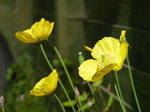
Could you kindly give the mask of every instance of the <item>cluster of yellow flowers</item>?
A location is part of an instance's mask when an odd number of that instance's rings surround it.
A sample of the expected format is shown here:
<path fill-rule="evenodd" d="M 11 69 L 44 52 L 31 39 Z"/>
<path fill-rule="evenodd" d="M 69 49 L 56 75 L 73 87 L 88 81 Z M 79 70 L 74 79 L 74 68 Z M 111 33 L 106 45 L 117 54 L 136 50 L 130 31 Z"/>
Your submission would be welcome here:
<path fill-rule="evenodd" d="M 124 41 L 125 37 L 125 30 L 123 30 L 121 34 L 120 39 L 118 39 L 111 37 L 105 37 L 101 40 L 98 41 L 93 48 L 93 49 L 89 47 L 85 46 L 85 49 L 91 52 L 91 54 L 94 59 L 89 59 L 83 62 L 79 67 L 79 75 L 85 80 L 90 81 L 92 82 L 97 81 L 103 78 L 103 76 L 110 72 L 112 70 L 116 71 L 120 70 L 125 59 L 128 51 L 128 48 L 129 44 Z M 46 39 L 49 37 L 53 29 L 54 22 L 51 22 L 47 21 L 43 18 L 38 22 L 37 22 L 31 26 L 31 28 L 24 31 L 19 31 L 15 33 L 16 38 L 25 43 L 36 43 Z M 46 95 L 50 94 L 56 89 L 58 80 L 58 74 L 56 70 L 54 69 L 49 75 L 49 76 L 44 78 L 40 80 L 30 92 L 31 95 L 40 96 Z"/>
<path fill-rule="evenodd" d="M 19 31 L 15 33 L 16 38 L 25 43 L 36 43 L 48 38 L 50 35 L 53 29 L 54 22 L 51 22 L 51 24 L 48 20 L 47 22 L 43 17 L 39 22 L 37 22 L 31 26 L 31 28 L 24 31 Z M 50 73 L 48 77 L 43 78 L 38 82 L 37 83 L 33 89 L 29 91 L 31 95 L 40 96 L 48 95 L 50 94 L 56 89 L 58 80 L 58 74 L 55 68 L 52 72 L 53 73 Z"/>

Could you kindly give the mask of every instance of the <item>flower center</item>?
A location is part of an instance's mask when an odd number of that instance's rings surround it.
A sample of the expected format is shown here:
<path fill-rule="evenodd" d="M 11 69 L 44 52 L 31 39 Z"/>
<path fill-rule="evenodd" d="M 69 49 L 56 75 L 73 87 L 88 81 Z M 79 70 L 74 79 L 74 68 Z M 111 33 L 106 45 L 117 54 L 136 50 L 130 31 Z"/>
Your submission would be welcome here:
<path fill-rule="evenodd" d="M 110 54 L 101 54 L 98 60 L 97 59 L 98 65 L 98 70 L 100 70 L 113 63 L 114 63 L 114 57 Z"/>

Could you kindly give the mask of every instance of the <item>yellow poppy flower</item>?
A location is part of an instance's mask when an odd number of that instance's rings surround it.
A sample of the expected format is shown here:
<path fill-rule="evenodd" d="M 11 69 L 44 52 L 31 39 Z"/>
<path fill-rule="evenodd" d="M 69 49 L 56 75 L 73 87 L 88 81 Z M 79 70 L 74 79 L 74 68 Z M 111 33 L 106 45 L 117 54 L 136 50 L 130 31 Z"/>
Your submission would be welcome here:
<path fill-rule="evenodd" d="M 40 96 L 49 95 L 50 94 L 56 89 L 58 80 L 58 74 L 56 70 L 55 69 L 51 72 L 53 73 L 50 73 L 48 77 L 43 78 L 38 82 L 36 84 L 32 90 L 30 90 L 30 95 Z"/>
<path fill-rule="evenodd" d="M 51 24 L 48 20 L 47 22 L 43 17 L 39 22 L 37 22 L 30 27 L 32 28 L 23 31 L 19 31 L 15 33 L 16 38 L 25 43 L 36 43 L 43 40 L 47 39 L 50 35 L 53 29 L 54 23 L 55 22 L 51 22 Z"/>
<path fill-rule="evenodd" d="M 79 75 L 85 80 L 90 81 L 92 82 L 97 81 L 103 78 L 103 76 L 110 72 L 112 70 L 116 71 L 120 70 L 125 59 L 128 51 L 128 48 L 129 44 L 125 42 L 121 41 L 126 37 L 124 37 L 125 33 L 123 32 L 120 37 L 122 39 L 116 39 L 112 37 L 106 37 L 101 40 L 98 41 L 95 45 L 93 49 L 90 48 L 86 46 L 85 47 L 86 50 L 91 51 L 91 54 L 94 59 L 90 59 L 83 62 L 79 67 Z"/>

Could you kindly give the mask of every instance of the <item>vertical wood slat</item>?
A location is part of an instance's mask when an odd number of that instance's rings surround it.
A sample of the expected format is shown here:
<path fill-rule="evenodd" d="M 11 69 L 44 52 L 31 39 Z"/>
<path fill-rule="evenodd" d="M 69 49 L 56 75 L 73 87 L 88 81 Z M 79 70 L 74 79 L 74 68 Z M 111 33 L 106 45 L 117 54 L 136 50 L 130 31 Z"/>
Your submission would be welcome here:
<path fill-rule="evenodd" d="M 6 72 L 8 67 L 9 67 L 12 60 L 12 58 L 11 53 L 15 59 L 16 58 L 17 58 L 19 53 L 24 51 L 21 49 L 24 47 L 25 47 L 23 43 L 16 39 L 14 35 L 16 31 L 21 30 L 23 30 L 31 25 L 32 18 L 31 20 L 32 14 L 32 9 L 31 11 L 32 5 L 32 0 L 1 0 L 0 3 L 0 17 L 1 15 L 0 22 L 0 30 L 2 34 L 2 36 L 0 35 L 1 44 L 0 49 L 1 54 L 0 58 L 1 62 L 0 69 L 1 74 L 0 75 L 1 79 L 0 80 L 0 91 L 1 95 L 3 93 L 3 89 L 5 89 L 6 83 Z M 6 40 L 7 42 L 4 41 Z"/>
<path fill-rule="evenodd" d="M 21 52 L 21 51 L 25 45 L 21 42 L 16 39 L 15 36 L 15 32 L 18 31 L 25 30 L 25 29 L 30 27 L 32 23 L 32 0 L 10 0 L 4 1 L 0 1 L 0 17 L 1 15 L 0 22 L 0 29 L 2 32 L 2 33 L 7 41 L 7 42 L 14 57 L 17 57 L 18 53 Z M 17 47 L 17 51 L 16 49 Z"/>
<path fill-rule="evenodd" d="M 19 29 L 19 30 L 23 30 L 30 27 L 32 22 L 32 13 L 33 15 L 32 8 L 32 0 L 17 0 L 17 8 L 16 6 L 17 10 L 17 15 L 15 15 L 19 17 L 17 17 L 18 21 L 19 25 L 18 23 Z"/>
<path fill-rule="evenodd" d="M 83 24 L 82 15 L 84 15 L 84 4 L 83 0 L 69 1 L 71 0 L 57 0 L 55 4 L 56 16 L 56 20 L 55 24 L 57 39 L 56 38 L 58 48 L 63 58 L 67 58 L 75 60 L 75 63 L 79 61 L 77 59 L 78 57 L 78 52 L 83 51 L 84 37 L 84 31 Z"/>

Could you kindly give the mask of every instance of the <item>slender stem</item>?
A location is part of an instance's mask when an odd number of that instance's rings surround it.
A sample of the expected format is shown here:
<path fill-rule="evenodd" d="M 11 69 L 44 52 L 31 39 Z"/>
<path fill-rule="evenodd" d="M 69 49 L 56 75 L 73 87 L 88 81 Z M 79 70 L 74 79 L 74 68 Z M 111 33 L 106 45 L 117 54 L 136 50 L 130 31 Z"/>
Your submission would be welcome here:
<path fill-rule="evenodd" d="M 93 96 L 94 94 L 94 92 L 89 82 L 87 80 L 88 87 L 89 87 L 92 94 Z"/>
<path fill-rule="evenodd" d="M 128 55 L 127 56 L 127 60 L 128 68 L 130 79 L 131 84 L 134 95 L 136 101 L 137 107 L 139 112 L 141 112 L 141 110 L 140 106 L 136 92 L 133 79 L 131 69 L 130 63 Z"/>
<path fill-rule="evenodd" d="M 56 53 L 60 60 L 65 71 L 70 84 L 74 93 L 75 93 L 75 91 L 74 86 L 68 71 L 61 56 L 59 52 L 55 46 L 53 46 Z M 81 108 L 81 111 L 84 112 L 83 108 L 81 107 L 83 107 L 81 101 L 77 98 L 78 101 Z"/>
<path fill-rule="evenodd" d="M 117 72 L 115 70 L 115 74 L 111 74 L 113 75 L 114 85 L 116 91 L 120 104 L 123 111 L 126 112 L 126 110 L 124 102 L 122 95 L 122 93 L 120 87 L 118 76 Z"/>
<path fill-rule="evenodd" d="M 122 103 L 122 101 L 120 97 L 118 89 L 116 84 L 114 84 L 114 85 L 117 95 L 119 101 L 122 109 L 124 111 L 122 112 L 126 112 L 126 111 Z"/>
<path fill-rule="evenodd" d="M 43 47 L 41 43 L 40 42 L 40 47 L 45 58 L 48 64 L 51 69 L 52 71 L 53 69 L 53 68 L 47 56 Z M 59 82 L 62 88 L 65 93 L 67 98 L 68 98 L 69 102 L 71 103 L 70 97 L 69 96 L 65 88 L 60 79 L 59 78 Z M 74 112 L 76 112 L 73 106 L 72 104 L 72 108 Z"/>
<path fill-rule="evenodd" d="M 106 93 L 111 96 L 116 100 L 119 101 L 118 97 L 112 92 L 111 91 L 107 91 L 109 90 L 102 85 L 100 85 L 99 88 Z M 124 101 L 126 108 L 127 106 L 130 110 L 134 110 L 132 106 L 127 102 Z"/>
<path fill-rule="evenodd" d="M 97 98 L 95 97 L 94 92 L 91 86 L 90 82 L 86 81 L 91 92 L 93 96 L 94 96 L 97 103 L 98 104 Z M 79 54 L 79 63 L 81 64 L 84 60 L 84 58 L 81 52 Z M 81 59 L 83 60 L 80 60 Z"/>
<path fill-rule="evenodd" d="M 117 87 L 118 87 L 118 91 L 120 95 L 121 100 L 125 110 L 126 110 L 125 103 L 124 105 L 124 100 L 122 94 L 120 85 L 117 72 L 115 70 L 115 75 Z"/>
<path fill-rule="evenodd" d="M 62 88 L 65 93 L 67 98 L 68 98 L 68 99 L 71 104 L 71 100 L 63 84 L 59 78 L 59 82 Z M 71 105 L 72 108 L 74 112 L 76 112 L 76 111 L 73 105 Z"/>
<path fill-rule="evenodd" d="M 95 94 L 91 86 L 90 82 L 87 81 L 88 87 L 89 87 L 91 92 L 94 97 L 97 104 L 100 110 L 102 109 L 99 107 L 101 107 L 99 103 L 98 99 Z"/>
<path fill-rule="evenodd" d="M 73 83 L 70 76 L 68 71 L 61 56 L 59 52 L 55 46 L 54 45 L 54 49 L 60 60 L 65 71 L 68 79 L 73 91 L 75 92 Z"/>
<path fill-rule="evenodd" d="M 98 92 L 99 96 L 102 101 L 102 103 L 105 109 L 106 107 L 107 109 L 107 104 L 103 94 L 100 89 L 101 88 L 98 88 Z"/>
<path fill-rule="evenodd" d="M 77 98 L 78 102 L 80 106 L 81 111 L 84 112 L 84 109 L 82 108 L 82 104 L 79 98 Z M 80 110 L 79 109 L 79 111 L 80 111 Z"/>
<path fill-rule="evenodd" d="M 65 109 L 60 100 L 55 93 L 53 94 L 59 103 L 63 111 L 64 112 L 66 112 Z"/>
<path fill-rule="evenodd" d="M 53 69 L 53 68 L 46 54 L 42 44 L 40 42 L 40 47 L 44 56 L 44 57 L 46 60 L 48 64 L 52 71 Z"/>

